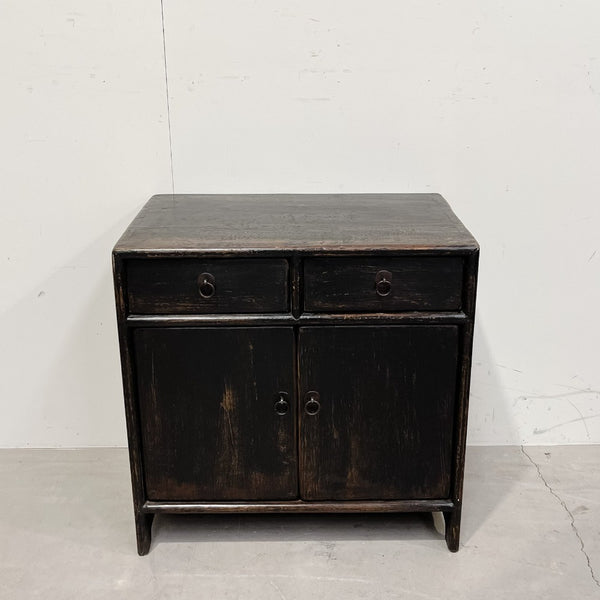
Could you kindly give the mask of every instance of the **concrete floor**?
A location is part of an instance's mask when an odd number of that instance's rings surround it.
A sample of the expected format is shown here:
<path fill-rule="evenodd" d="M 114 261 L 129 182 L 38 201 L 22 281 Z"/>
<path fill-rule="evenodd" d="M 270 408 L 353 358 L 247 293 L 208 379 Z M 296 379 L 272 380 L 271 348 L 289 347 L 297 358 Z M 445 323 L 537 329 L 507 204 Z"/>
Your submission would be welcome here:
<path fill-rule="evenodd" d="M 568 447 L 471 447 L 468 452 L 461 551 L 450 554 L 430 515 L 333 515 L 158 516 L 155 520 L 151 553 L 144 558 L 136 555 L 126 451 L 121 449 L 52 450 L 0 450 L 0 598 L 87 599 L 192 599 L 258 598 L 265 600 L 365 598 L 487 599 L 600 599 L 600 446 Z"/>

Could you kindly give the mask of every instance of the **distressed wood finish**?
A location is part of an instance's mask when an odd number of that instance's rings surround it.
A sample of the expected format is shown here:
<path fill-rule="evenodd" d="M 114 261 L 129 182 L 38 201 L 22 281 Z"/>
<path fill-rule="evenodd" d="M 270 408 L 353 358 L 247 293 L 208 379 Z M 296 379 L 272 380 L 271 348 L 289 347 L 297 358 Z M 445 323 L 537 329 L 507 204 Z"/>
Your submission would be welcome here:
<path fill-rule="evenodd" d="M 299 341 L 300 379 L 299 426 L 300 436 L 300 494 L 304 500 L 353 500 L 446 498 L 450 493 L 454 405 L 458 342 L 456 326 L 425 327 L 421 326 L 349 327 L 301 327 Z M 314 415 L 307 414 L 303 404 L 312 390 L 319 393 L 320 411 Z"/>
<path fill-rule="evenodd" d="M 128 444 L 131 476 L 134 513 L 138 551 L 140 555 L 146 554 L 149 550 L 151 542 L 151 530 L 154 515 L 143 513 L 143 505 L 146 499 L 143 469 L 139 416 L 136 398 L 134 380 L 134 367 L 132 357 L 131 331 L 127 327 L 126 276 L 123 262 L 118 253 L 113 253 L 113 273 L 121 364 Z"/>
<path fill-rule="evenodd" d="M 446 523 L 447 548 L 458 551 L 478 259 L 478 244 L 439 194 L 345 194 L 337 195 L 165 195 L 152 197 L 117 243 L 112 254 L 138 551 L 145 555 L 150 549 L 152 519 L 156 513 L 214 512 L 376 512 L 443 511 Z"/>
<path fill-rule="evenodd" d="M 162 513 L 305 513 L 320 513 L 324 512 L 339 513 L 390 512 L 396 513 L 407 512 L 432 512 L 453 510 L 454 504 L 450 499 L 441 499 L 439 500 L 362 501 L 344 501 L 340 502 L 332 501 L 323 502 L 313 501 L 309 502 L 301 501 L 273 502 L 249 502 L 237 503 L 231 502 L 209 503 L 186 502 L 184 503 L 147 501 L 142 508 L 147 514 Z"/>
<path fill-rule="evenodd" d="M 288 265 L 285 259 L 215 259 L 211 260 L 189 259 L 161 259 L 155 260 L 130 260 L 128 267 L 128 293 L 129 307 L 132 312 L 152 314 L 188 313 L 248 313 L 283 312 L 288 310 Z M 210 297 L 202 296 L 199 289 L 199 279 L 205 272 L 213 277 Z"/>
<path fill-rule="evenodd" d="M 288 254 L 292 253 L 315 254 L 364 251 L 370 254 L 378 252 L 409 252 L 420 250 L 430 253 L 448 253 L 473 250 L 478 244 L 439 194 L 342 194 L 332 195 L 272 194 L 268 195 L 157 195 L 150 199 L 118 242 L 114 250 L 120 254 L 149 256 L 259 253 Z"/>
<path fill-rule="evenodd" d="M 460 342 L 459 381 L 457 392 L 457 408 L 455 416 L 454 470 L 452 488 L 452 497 L 455 505 L 452 511 L 445 511 L 444 515 L 446 526 L 445 538 L 449 549 L 453 552 L 458 551 L 460 539 L 460 528 L 462 509 L 462 494 L 464 478 L 464 468 L 466 445 L 471 366 L 476 302 L 476 293 L 478 272 L 479 254 L 477 249 L 465 257 L 465 274 L 463 294 L 465 301 L 465 311 L 469 318 L 462 329 L 462 334 Z"/>
<path fill-rule="evenodd" d="M 264 500 L 297 498 L 297 484 L 294 382 L 293 376 L 294 340 L 292 328 L 189 328 L 136 329 L 134 339 L 138 378 L 140 417 L 147 498 L 151 500 Z M 279 415 L 274 408 L 282 392 L 289 407 L 286 414 Z"/>
<path fill-rule="evenodd" d="M 305 310 L 316 312 L 325 311 L 349 312 L 362 311 L 380 312 L 408 310 L 459 310 L 461 306 L 463 260 L 459 257 L 421 257 L 417 256 L 394 258 L 377 257 L 306 259 L 304 264 Z M 390 289 L 387 295 L 377 294 L 376 277 L 380 271 L 389 271 Z"/>
<path fill-rule="evenodd" d="M 413 311 L 394 313 L 304 313 L 299 316 L 277 314 L 247 315 L 232 314 L 224 315 L 129 315 L 126 322 L 132 326 L 157 327 L 168 325 L 188 326 L 199 325 L 224 326 L 239 325 L 298 325 L 329 324 L 333 325 L 350 324 L 400 324 L 404 323 L 421 324 L 448 323 L 467 323 L 468 317 L 462 312 L 418 312 Z"/>

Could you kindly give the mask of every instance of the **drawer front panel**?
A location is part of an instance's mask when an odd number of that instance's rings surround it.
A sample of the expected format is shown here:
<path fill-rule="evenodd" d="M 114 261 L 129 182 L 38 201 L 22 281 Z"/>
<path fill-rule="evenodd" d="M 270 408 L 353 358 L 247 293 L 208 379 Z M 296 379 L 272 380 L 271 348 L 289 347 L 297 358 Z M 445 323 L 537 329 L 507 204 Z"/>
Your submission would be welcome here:
<path fill-rule="evenodd" d="M 127 272 L 129 311 L 133 313 L 165 314 L 182 313 L 241 313 L 284 312 L 288 310 L 288 262 L 283 259 L 223 259 L 210 260 L 196 259 L 151 259 L 130 261 Z"/>
<path fill-rule="evenodd" d="M 461 308 L 463 261 L 461 257 L 407 257 L 314 258 L 306 260 L 304 266 L 305 311 L 314 312 L 327 311 L 331 312 L 358 311 L 383 312 L 405 310 L 457 310 Z"/>

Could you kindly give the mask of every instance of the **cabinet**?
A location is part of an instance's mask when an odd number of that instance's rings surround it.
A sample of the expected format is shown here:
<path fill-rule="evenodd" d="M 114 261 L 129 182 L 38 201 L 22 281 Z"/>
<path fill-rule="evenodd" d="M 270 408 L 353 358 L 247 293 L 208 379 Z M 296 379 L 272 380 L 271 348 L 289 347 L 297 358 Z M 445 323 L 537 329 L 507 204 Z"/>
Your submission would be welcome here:
<path fill-rule="evenodd" d="M 443 511 L 446 523 L 446 540 L 451 551 L 458 550 L 478 251 L 477 243 L 438 194 L 384 194 L 378 195 L 165 195 L 152 197 L 114 247 L 113 263 L 138 550 L 141 555 L 149 551 L 153 515 L 163 512 L 280 512 Z"/>

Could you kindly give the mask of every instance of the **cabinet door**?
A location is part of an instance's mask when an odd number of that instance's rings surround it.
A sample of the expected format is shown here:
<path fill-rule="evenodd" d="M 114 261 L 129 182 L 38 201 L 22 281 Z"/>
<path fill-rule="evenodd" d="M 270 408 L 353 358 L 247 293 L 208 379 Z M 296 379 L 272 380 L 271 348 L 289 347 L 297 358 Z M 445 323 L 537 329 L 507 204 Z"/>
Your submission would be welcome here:
<path fill-rule="evenodd" d="M 294 372 L 294 337 L 292 328 L 152 328 L 135 330 L 134 337 L 146 496 L 152 500 L 245 500 L 288 499 L 297 497 L 296 422 Z"/>
<path fill-rule="evenodd" d="M 301 328 L 299 341 L 300 361 L 300 496 L 307 500 L 418 499 L 449 497 L 450 491 L 458 339 L 456 326 L 341 326 Z"/>

